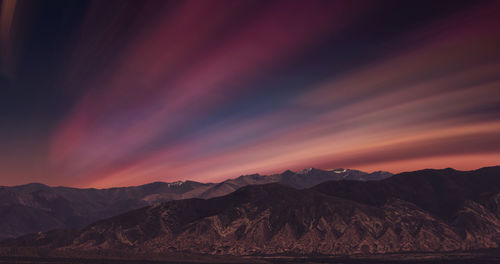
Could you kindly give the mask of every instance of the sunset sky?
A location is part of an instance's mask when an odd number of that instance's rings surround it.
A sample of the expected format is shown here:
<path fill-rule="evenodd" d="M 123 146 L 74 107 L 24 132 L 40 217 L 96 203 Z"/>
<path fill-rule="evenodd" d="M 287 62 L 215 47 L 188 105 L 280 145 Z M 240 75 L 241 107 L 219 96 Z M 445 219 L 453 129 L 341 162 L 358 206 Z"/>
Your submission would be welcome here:
<path fill-rule="evenodd" d="M 396 173 L 409 170 L 451 167 L 464 170 L 500 164 L 500 1 L 241 1 L 227 0 L 185 1 L 62 1 L 0 0 L 0 185 L 14 185 L 32 182 L 79 187 L 103 187 L 137 185 L 155 181 L 193 180 L 211 182 L 253 173 L 267 174 L 313 167 L 325 169 L 351 168 L 369 171 L 384 170 Z"/>

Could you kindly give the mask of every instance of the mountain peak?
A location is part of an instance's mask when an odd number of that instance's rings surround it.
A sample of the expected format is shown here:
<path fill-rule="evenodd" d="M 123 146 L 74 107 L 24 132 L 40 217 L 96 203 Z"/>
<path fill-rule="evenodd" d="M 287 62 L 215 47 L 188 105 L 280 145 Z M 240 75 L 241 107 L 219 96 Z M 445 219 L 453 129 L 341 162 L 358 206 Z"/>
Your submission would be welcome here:
<path fill-rule="evenodd" d="M 296 173 L 288 169 L 286 170 L 285 171 L 280 174 L 282 175 L 292 175 L 296 174 Z"/>
<path fill-rule="evenodd" d="M 49 186 L 42 183 L 36 182 L 32 182 L 34 183 L 28 183 L 28 184 L 13 186 L 16 187 L 27 187 L 36 188 L 34 187 L 42 188 L 49 187 Z"/>
<path fill-rule="evenodd" d="M 177 187 L 182 185 L 186 182 L 182 181 L 174 181 L 176 182 L 167 183 L 167 186 L 170 187 Z"/>
<path fill-rule="evenodd" d="M 345 173 L 347 170 L 348 169 L 339 168 L 330 170 L 328 170 L 333 172 L 336 173 Z"/>
<path fill-rule="evenodd" d="M 297 173 L 300 174 L 309 174 L 319 172 L 325 172 L 325 171 L 315 168 L 312 167 L 304 169 Z"/>

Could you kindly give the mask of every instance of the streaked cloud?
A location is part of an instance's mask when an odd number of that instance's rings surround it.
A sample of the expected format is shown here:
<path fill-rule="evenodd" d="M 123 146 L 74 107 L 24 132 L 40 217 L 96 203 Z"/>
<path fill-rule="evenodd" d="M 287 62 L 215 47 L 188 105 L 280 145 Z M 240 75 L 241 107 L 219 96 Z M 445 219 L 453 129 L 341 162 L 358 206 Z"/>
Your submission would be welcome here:
<path fill-rule="evenodd" d="M 498 33 L 500 4 L 493 2 L 484 2 L 453 8 L 422 3 L 420 8 L 437 8 L 427 16 L 405 9 L 407 19 L 389 12 L 392 4 L 368 1 L 167 1 L 160 4 L 148 1 L 138 4 L 126 1 L 116 12 L 109 12 L 116 4 L 94 1 L 84 12 L 71 46 L 71 55 L 57 85 L 62 93 L 75 94 L 73 103 L 51 129 L 47 141 L 48 166 L 54 175 L 51 180 L 66 185 L 103 187 L 188 179 L 203 181 L 214 181 L 249 173 L 271 173 L 314 166 L 327 169 L 342 167 L 396 172 L 427 167 L 452 167 L 470 169 L 493 164 L 500 156 L 500 107 L 500 37 Z M 388 13 L 394 17 L 384 21 Z"/>

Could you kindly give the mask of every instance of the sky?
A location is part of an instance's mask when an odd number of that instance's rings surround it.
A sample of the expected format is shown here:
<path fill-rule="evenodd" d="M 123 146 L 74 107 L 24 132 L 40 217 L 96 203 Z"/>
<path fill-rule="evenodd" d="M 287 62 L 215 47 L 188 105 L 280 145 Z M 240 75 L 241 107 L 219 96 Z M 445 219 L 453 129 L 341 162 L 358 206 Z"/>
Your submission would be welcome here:
<path fill-rule="evenodd" d="M 253 173 L 268 174 L 313 167 L 324 169 L 349 168 L 371 171 L 383 170 L 395 173 L 412 170 L 450 167 L 465 170 L 500 164 L 500 1 L 243 1 L 224 0 L 190 1 L 164 1 L 0 0 L 0 185 L 17 185 L 31 182 L 78 187 L 103 187 L 137 185 L 155 181 L 191 180 L 213 182 Z"/>

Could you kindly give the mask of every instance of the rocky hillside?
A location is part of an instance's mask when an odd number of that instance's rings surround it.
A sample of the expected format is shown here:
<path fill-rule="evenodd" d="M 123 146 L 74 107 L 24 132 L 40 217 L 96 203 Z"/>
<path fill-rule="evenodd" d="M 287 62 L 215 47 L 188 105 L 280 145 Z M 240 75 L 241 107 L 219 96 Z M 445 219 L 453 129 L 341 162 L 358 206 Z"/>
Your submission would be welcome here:
<path fill-rule="evenodd" d="M 38 183 L 12 187 L 0 187 L 0 240 L 25 234 L 59 228 L 80 228 L 98 220 L 114 216 L 135 209 L 161 202 L 197 197 L 204 198 L 210 198 L 228 194 L 245 185 L 279 182 L 298 188 L 307 188 L 322 182 L 347 178 L 354 178 L 358 180 L 373 179 L 382 179 L 392 174 L 385 172 L 377 172 L 370 174 L 354 170 L 337 170 L 327 171 L 315 169 L 310 169 L 299 172 L 287 171 L 281 174 L 265 176 L 257 175 L 248 175 L 218 183 L 202 183 L 191 181 L 176 182 L 172 183 L 157 182 L 139 186 L 107 189 L 83 189 L 63 187 L 51 187 Z"/>
<path fill-rule="evenodd" d="M 365 182 L 343 181 L 323 183 L 312 188 L 299 190 L 280 184 L 271 184 L 247 186 L 225 196 L 209 199 L 190 199 L 168 202 L 140 209 L 94 223 L 78 231 L 60 230 L 29 235 L 20 238 L 3 241 L 2 247 L 33 248 L 66 251 L 117 251 L 143 253 L 168 254 L 174 252 L 241 255 L 294 254 L 342 254 L 468 250 L 500 247 L 500 167 L 491 167 L 467 172 L 451 170 L 427 170 L 403 173 L 378 182 Z"/>

